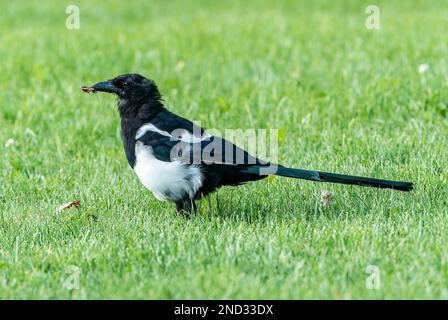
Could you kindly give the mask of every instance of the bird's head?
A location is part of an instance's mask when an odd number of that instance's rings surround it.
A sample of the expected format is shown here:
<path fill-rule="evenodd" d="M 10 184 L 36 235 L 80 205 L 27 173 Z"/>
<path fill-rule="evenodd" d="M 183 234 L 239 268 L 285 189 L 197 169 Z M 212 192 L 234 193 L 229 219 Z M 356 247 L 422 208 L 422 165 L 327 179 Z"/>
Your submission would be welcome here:
<path fill-rule="evenodd" d="M 97 83 L 95 85 L 88 87 L 81 87 L 82 91 L 87 93 L 104 92 L 116 94 L 120 101 L 121 100 L 133 102 L 137 102 L 151 100 L 160 100 L 161 96 L 156 85 L 153 81 L 138 74 L 124 74 L 109 80 Z"/>

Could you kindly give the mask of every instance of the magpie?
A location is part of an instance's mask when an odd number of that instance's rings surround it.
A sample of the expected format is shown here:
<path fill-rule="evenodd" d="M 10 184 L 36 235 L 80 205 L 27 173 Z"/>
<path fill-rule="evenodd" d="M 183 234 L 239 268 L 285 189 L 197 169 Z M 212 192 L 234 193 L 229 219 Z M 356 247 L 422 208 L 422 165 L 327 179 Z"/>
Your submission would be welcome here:
<path fill-rule="evenodd" d="M 204 129 L 190 121 L 173 113 L 166 109 L 160 92 L 154 81 L 137 74 L 124 74 L 88 87 L 81 87 L 82 91 L 89 93 L 103 92 L 116 94 L 118 103 L 118 109 L 121 120 L 121 135 L 127 160 L 143 185 L 152 192 L 157 199 L 174 203 L 178 212 L 187 215 L 196 211 L 195 200 L 207 195 L 223 186 L 237 186 L 247 182 L 259 180 L 272 175 L 316 181 L 409 191 L 413 189 L 413 183 L 377 179 L 324 172 L 291 168 L 261 160 L 234 144 L 218 136 L 209 135 Z"/>

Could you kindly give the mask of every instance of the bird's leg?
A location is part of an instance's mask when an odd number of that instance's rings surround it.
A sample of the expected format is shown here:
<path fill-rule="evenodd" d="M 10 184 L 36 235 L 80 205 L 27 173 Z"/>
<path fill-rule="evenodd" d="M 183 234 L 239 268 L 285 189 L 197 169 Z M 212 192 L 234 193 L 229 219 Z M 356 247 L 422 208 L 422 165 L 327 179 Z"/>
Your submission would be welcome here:
<path fill-rule="evenodd" d="M 191 214 L 196 212 L 196 204 L 195 204 L 193 199 L 185 199 L 183 202 L 183 210 L 186 214 L 189 217 Z"/>
<path fill-rule="evenodd" d="M 191 213 L 196 212 L 196 205 L 193 200 L 194 199 L 186 199 L 176 202 L 176 208 L 178 213 L 183 215 L 188 218 L 189 218 Z"/>
<path fill-rule="evenodd" d="M 178 201 L 174 204 L 176 204 L 176 209 L 179 214 L 183 212 L 181 212 L 183 209 L 183 203 L 182 201 Z"/>

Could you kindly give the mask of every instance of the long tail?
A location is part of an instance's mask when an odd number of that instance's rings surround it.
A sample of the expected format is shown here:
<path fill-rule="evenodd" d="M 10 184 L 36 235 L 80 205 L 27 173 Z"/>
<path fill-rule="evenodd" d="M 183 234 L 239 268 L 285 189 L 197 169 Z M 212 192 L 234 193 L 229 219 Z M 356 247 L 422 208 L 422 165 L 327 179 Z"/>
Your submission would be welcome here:
<path fill-rule="evenodd" d="M 274 175 L 322 182 L 327 182 L 345 184 L 379 188 L 386 188 L 403 191 L 411 191 L 413 188 L 413 183 L 409 182 L 403 182 L 386 180 L 362 177 L 315 171 L 283 167 L 284 166 L 278 166 L 278 168 Z M 251 166 L 244 170 L 244 172 L 253 173 L 260 172 L 261 166 Z"/>

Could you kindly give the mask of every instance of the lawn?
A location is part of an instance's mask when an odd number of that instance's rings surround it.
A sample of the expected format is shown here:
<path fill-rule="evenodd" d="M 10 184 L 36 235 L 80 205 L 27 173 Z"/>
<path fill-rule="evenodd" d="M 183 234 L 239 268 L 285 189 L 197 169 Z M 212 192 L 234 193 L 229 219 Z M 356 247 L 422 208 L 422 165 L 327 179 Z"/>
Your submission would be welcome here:
<path fill-rule="evenodd" d="M 161 298 L 220 299 L 359 299 L 448 298 L 448 62 L 447 57 L 448 1 L 375 1 L 380 10 L 380 30 L 366 29 L 366 1 L 107 1 L 73 1 L 80 9 L 80 30 L 67 30 L 65 1 L 1 1 L 0 42 L 0 299 L 91 299 L 118 298 L 157 299 Z M 142 186 L 126 161 L 120 137 L 118 112 L 112 95 L 83 95 L 78 88 L 128 72 L 137 72 L 156 80 L 170 110 L 201 123 L 205 128 L 279 129 L 279 162 L 289 166 L 415 182 L 415 190 L 410 193 L 303 181 L 276 177 L 238 187 L 225 187 L 200 203 L 201 211 L 188 220 L 177 215 L 172 204 L 158 201 Z M 56 207 L 79 198 L 82 208 L 56 212 Z M 320 200 L 322 191 L 334 192 L 333 202 L 325 206 Z"/>

